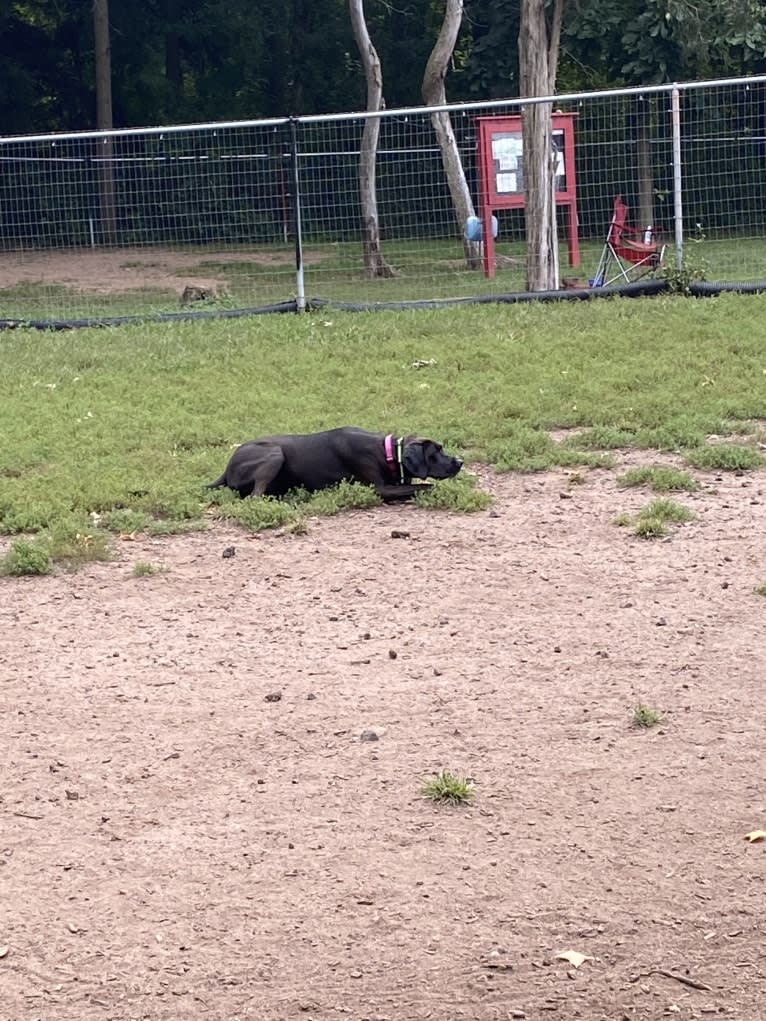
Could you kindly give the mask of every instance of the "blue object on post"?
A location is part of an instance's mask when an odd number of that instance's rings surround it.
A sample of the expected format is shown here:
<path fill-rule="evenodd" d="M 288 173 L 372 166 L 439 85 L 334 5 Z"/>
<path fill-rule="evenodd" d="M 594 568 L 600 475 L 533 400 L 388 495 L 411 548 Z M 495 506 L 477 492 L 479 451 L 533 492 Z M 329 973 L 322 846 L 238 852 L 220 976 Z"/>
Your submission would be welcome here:
<path fill-rule="evenodd" d="M 483 241 L 483 227 L 482 220 L 476 216 L 471 216 L 466 219 L 465 234 L 466 240 L 470 242 L 479 242 Z M 498 221 L 496 216 L 492 215 L 491 220 L 493 238 L 497 238 L 498 232 Z"/>

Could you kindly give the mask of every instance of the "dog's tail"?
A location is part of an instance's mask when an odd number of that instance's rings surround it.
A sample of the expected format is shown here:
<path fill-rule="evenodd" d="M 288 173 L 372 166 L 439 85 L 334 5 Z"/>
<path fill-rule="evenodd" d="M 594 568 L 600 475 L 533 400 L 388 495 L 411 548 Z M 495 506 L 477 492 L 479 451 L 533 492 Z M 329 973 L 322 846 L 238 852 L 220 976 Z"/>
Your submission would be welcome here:
<path fill-rule="evenodd" d="M 226 485 L 226 473 L 224 473 L 216 480 L 206 485 L 206 489 L 212 489 L 221 488 Z"/>

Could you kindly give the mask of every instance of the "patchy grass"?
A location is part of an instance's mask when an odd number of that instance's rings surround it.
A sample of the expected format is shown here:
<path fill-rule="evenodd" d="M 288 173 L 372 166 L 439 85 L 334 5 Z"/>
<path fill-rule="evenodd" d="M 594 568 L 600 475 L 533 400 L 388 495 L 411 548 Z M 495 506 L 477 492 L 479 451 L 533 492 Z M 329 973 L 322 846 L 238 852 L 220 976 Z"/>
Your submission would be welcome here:
<path fill-rule="evenodd" d="M 164 573 L 169 569 L 163 564 L 139 560 L 134 563 L 132 573 L 134 577 L 143 577 L 154 576 L 161 573 Z"/>
<path fill-rule="evenodd" d="M 699 482 L 688 472 L 670 466 L 656 465 L 651 465 L 631 469 L 618 476 L 616 481 L 619 486 L 626 487 L 646 486 L 656 492 L 687 491 L 691 492 L 700 488 Z"/>
<path fill-rule="evenodd" d="M 668 524 L 687 522 L 694 519 L 694 513 L 687 508 L 667 498 L 658 498 L 641 509 L 635 517 L 625 514 L 619 515 L 615 520 L 615 524 L 625 527 L 630 526 L 638 537 L 646 539 L 652 539 L 665 536 L 669 533 Z"/>
<path fill-rule="evenodd" d="M 492 504 L 493 499 L 490 493 L 478 488 L 476 476 L 469 473 L 461 473 L 458 477 L 440 482 L 430 490 L 417 494 L 415 499 L 418 506 L 425 508 L 455 511 L 460 512 L 472 512 L 485 509 Z"/>
<path fill-rule="evenodd" d="M 42 333 L 19 329 L 0 335 L 0 531 L 9 534 L 43 534 L 72 519 L 109 533 L 170 534 L 203 527 L 212 514 L 240 521 L 249 528 L 295 527 L 301 517 L 373 504 L 371 493 L 327 495 L 305 502 L 218 499 L 204 489 L 239 442 L 270 431 L 305 432 L 351 423 L 377 430 L 431 434 L 455 454 L 508 471 L 539 471 L 557 465 L 573 469 L 611 466 L 614 444 L 679 449 L 691 465 L 714 470 L 758 468 L 764 456 L 748 443 L 707 445 L 706 436 L 752 433 L 752 423 L 766 419 L 761 332 L 766 296 L 725 295 L 705 303 L 673 298 L 507 306 L 475 306 L 358 315 L 325 310 L 303 315 L 241 319 L 148 323 L 116 329 Z M 465 475 L 451 484 L 439 483 L 421 507 L 471 510 L 487 504 Z M 562 430 L 578 430 L 558 444 L 549 433 Z M 72 562 L 84 554 L 74 544 Z M 427 362 L 427 373 L 412 369 Z"/>
<path fill-rule="evenodd" d="M 686 452 L 685 461 L 693 467 L 700 469 L 722 471 L 750 471 L 763 465 L 766 460 L 761 452 L 753 447 L 743 444 L 718 444 L 707 446 L 700 446 Z"/>
<path fill-rule="evenodd" d="M 442 768 L 436 775 L 425 780 L 422 787 L 423 796 L 433 801 L 443 803 L 460 804 L 468 802 L 473 798 L 475 791 L 474 784 L 466 778 Z"/>
<path fill-rule="evenodd" d="M 0 575 L 13 577 L 43 575 L 48 574 L 52 571 L 53 565 L 49 552 L 42 543 L 33 539 L 19 538 L 12 541 L 8 550 L 0 560 Z"/>
<path fill-rule="evenodd" d="M 754 592 L 759 595 L 766 596 L 766 581 L 755 587 Z"/>
<path fill-rule="evenodd" d="M 661 723 L 664 719 L 664 714 L 658 710 L 639 702 L 632 710 L 631 724 L 638 729 L 649 729 Z"/>

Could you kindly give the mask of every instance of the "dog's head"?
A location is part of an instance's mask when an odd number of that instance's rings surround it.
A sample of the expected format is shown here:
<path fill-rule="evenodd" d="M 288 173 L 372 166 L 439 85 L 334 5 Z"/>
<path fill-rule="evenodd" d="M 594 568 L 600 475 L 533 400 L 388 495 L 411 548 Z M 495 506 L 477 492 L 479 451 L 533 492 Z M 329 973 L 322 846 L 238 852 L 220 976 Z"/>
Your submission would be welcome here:
<path fill-rule="evenodd" d="M 440 443 L 430 439 L 410 436 L 404 440 L 402 460 L 404 472 L 408 477 L 422 479 L 430 478 L 437 479 L 444 479 L 453 477 L 458 474 L 463 464 L 462 459 L 447 454 Z"/>

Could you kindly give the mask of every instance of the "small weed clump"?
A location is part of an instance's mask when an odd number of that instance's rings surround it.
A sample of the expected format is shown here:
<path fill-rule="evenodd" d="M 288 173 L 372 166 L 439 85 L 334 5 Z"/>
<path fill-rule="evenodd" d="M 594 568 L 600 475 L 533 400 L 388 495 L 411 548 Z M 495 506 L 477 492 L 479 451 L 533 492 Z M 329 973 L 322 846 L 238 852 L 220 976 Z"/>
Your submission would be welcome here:
<path fill-rule="evenodd" d="M 654 465 L 656 466 L 644 466 L 628 470 L 616 479 L 618 485 L 624 487 L 635 487 L 645 485 L 656 492 L 687 491 L 691 492 L 699 489 L 699 483 L 690 473 L 670 466 Z"/>
<path fill-rule="evenodd" d="M 142 577 L 153 576 L 167 571 L 167 567 L 162 564 L 156 564 L 151 562 L 139 560 L 135 562 L 132 572 L 134 577 Z"/>
<path fill-rule="evenodd" d="M 685 460 L 690 466 L 700 469 L 724 471 L 745 471 L 752 470 L 763 465 L 765 461 L 764 456 L 756 449 L 745 444 L 733 443 L 702 446 L 689 450 L 685 455 Z"/>
<path fill-rule="evenodd" d="M 37 540 L 19 538 L 12 542 L 9 549 L 0 561 L 0 575 L 13 577 L 43 575 L 50 573 L 53 566 L 48 550 Z"/>
<path fill-rule="evenodd" d="M 755 587 L 754 592 L 759 595 L 766 596 L 766 581 Z"/>
<path fill-rule="evenodd" d="M 663 721 L 664 717 L 663 713 L 643 703 L 638 703 L 633 709 L 631 722 L 634 727 L 641 729 L 648 729 L 653 727 Z"/>
<path fill-rule="evenodd" d="M 440 482 L 430 490 L 417 494 L 416 501 L 418 506 L 433 509 L 437 509 L 468 513 L 485 509 L 492 504 L 493 500 L 491 494 L 476 487 L 476 476 L 468 474 L 445 480 Z"/>
<path fill-rule="evenodd" d="M 423 787 L 423 796 L 438 803 L 444 803 L 461 804 L 471 800 L 475 791 L 474 784 L 468 779 L 443 768 L 434 776 L 425 781 Z"/>
<path fill-rule="evenodd" d="M 634 533 L 641 538 L 652 539 L 668 535 L 667 523 L 680 523 L 689 521 L 694 518 L 694 513 L 687 508 L 667 498 L 658 498 L 643 508 L 635 518 L 627 514 L 622 514 L 615 518 L 615 524 L 622 526 L 632 526 Z"/>

